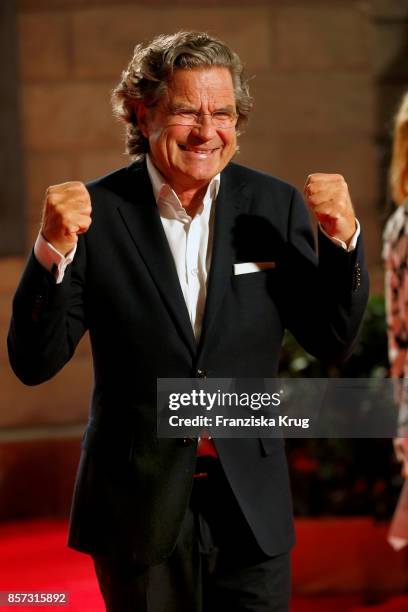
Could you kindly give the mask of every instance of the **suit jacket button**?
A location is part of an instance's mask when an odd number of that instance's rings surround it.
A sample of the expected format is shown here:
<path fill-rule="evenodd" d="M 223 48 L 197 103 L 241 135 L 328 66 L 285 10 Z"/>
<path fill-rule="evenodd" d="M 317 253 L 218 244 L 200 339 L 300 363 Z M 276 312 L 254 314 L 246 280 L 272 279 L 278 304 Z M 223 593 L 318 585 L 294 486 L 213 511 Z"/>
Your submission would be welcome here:
<path fill-rule="evenodd" d="M 199 378 L 207 378 L 207 371 L 202 369 L 197 369 L 196 373 L 196 377 Z"/>
<path fill-rule="evenodd" d="M 360 288 L 361 284 L 361 268 L 359 264 L 360 263 L 356 263 L 354 270 L 353 279 L 353 286 L 352 288 L 354 292 L 358 290 Z"/>
<path fill-rule="evenodd" d="M 183 438 L 182 441 L 182 445 L 186 447 L 190 446 L 194 444 L 194 439 L 192 438 Z"/>

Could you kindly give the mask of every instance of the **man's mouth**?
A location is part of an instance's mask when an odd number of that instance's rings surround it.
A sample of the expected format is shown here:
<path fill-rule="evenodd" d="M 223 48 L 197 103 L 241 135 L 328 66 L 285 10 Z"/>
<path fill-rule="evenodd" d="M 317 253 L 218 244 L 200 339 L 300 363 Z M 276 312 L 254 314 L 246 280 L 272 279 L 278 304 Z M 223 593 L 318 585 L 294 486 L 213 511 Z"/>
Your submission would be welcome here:
<path fill-rule="evenodd" d="M 210 148 L 189 147 L 191 146 L 180 144 L 178 144 L 179 148 L 182 150 L 190 153 L 197 156 L 198 158 L 205 159 L 209 157 L 216 151 L 220 148 L 219 147 L 208 149 Z"/>

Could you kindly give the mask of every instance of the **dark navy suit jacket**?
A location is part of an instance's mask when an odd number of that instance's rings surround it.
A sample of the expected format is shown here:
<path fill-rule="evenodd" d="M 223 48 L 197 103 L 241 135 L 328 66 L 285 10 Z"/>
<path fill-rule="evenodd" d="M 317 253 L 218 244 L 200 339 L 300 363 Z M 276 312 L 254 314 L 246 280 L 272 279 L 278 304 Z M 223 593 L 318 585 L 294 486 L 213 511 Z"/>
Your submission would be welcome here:
<path fill-rule="evenodd" d="M 347 355 L 360 325 L 369 289 L 360 236 L 355 252 L 348 253 L 321 235 L 317 257 L 308 213 L 299 193 L 291 186 L 271 176 L 231 163 L 223 170 L 215 210 L 213 253 L 201 340 L 197 345 L 144 163 L 138 162 L 88 184 L 93 206 L 93 222 L 88 232 L 79 237 L 77 254 L 59 286 L 31 255 L 16 293 L 8 341 L 11 365 L 26 384 L 39 384 L 56 374 L 71 357 L 81 336 L 89 329 L 94 365 L 94 383 L 89 424 L 85 435 L 72 506 L 69 545 L 85 552 L 113 556 L 129 556 L 142 565 L 158 563 L 172 552 L 190 496 L 197 442 L 156 437 L 156 377 L 195 377 L 199 369 L 210 377 L 276 377 L 281 343 L 285 328 L 289 328 L 308 352 L 325 359 L 342 359 Z M 215 439 L 221 465 L 261 548 L 271 556 L 288 550 L 293 543 L 291 499 L 283 441 L 277 439 Z M 274 261 L 275 267 L 260 272 L 234 275 L 234 262 Z"/>

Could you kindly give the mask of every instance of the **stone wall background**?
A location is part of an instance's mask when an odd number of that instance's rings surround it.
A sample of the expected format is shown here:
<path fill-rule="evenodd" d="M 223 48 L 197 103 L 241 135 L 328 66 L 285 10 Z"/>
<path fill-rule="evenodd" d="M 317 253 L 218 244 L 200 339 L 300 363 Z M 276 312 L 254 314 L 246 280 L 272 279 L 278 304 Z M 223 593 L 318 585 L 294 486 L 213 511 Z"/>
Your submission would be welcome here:
<path fill-rule="evenodd" d="M 302 188 L 307 175 L 316 171 L 344 173 L 365 233 L 373 290 L 382 291 L 381 232 L 386 214 L 386 171 L 389 155 L 391 119 L 399 97 L 408 84 L 408 1 L 400 0 L 333 1 L 329 3 L 316 0 L 226 0 L 222 1 L 174 0 L 6 0 L 16 9 L 21 127 L 25 201 L 25 243 L 27 253 L 37 233 L 44 190 L 50 184 L 76 179 L 86 181 L 126 163 L 122 128 L 111 115 L 109 96 L 138 41 L 149 39 L 157 33 L 188 29 L 206 30 L 225 40 L 240 54 L 252 79 L 255 107 L 246 133 L 241 139 L 239 162 L 274 174 Z M 3 340 L 0 350 L 0 492 L 3 500 L 14 496 L 7 475 L 23 473 L 35 455 L 15 452 L 16 445 L 32 440 L 77 440 L 86 418 L 92 375 L 87 341 L 83 340 L 73 361 L 52 381 L 37 388 L 25 388 L 10 372 Z M 0 259 L 0 328 L 3 339 L 6 335 L 12 295 L 23 265 L 24 257 L 4 257 Z M 0 512 L 0 519 L 16 514 L 16 506 L 11 503 Z M 34 454 L 39 444 L 32 444 Z"/>

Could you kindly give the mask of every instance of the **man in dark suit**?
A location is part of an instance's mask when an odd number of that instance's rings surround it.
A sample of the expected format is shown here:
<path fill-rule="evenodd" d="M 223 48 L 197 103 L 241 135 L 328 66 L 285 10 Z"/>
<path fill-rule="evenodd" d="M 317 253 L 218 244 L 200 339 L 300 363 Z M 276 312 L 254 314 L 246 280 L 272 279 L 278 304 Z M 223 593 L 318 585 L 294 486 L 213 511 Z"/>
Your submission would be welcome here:
<path fill-rule="evenodd" d="M 116 111 L 126 124 L 128 151 L 137 161 L 87 185 L 73 181 L 47 189 L 41 231 L 15 296 L 9 336 L 10 361 L 17 375 L 27 384 L 39 384 L 56 374 L 71 357 L 80 338 L 89 329 L 95 374 L 90 420 L 84 439 L 72 508 L 69 545 L 92 555 L 107 609 L 117 612 L 282 611 L 289 609 L 289 551 L 294 542 L 289 484 L 282 440 L 269 439 L 162 439 L 156 433 L 156 381 L 158 377 L 276 377 L 283 330 L 289 327 L 307 350 L 325 359 L 343 358 L 349 351 L 360 324 L 367 297 L 367 278 L 358 226 L 345 180 L 339 175 L 315 174 L 308 177 L 305 192 L 308 203 L 319 222 L 319 254 L 317 258 L 307 210 L 296 189 L 274 177 L 231 163 L 237 147 L 237 135 L 252 106 L 239 58 L 226 45 L 204 34 L 190 32 L 158 37 L 148 45 L 139 45 L 113 97 Z"/>

